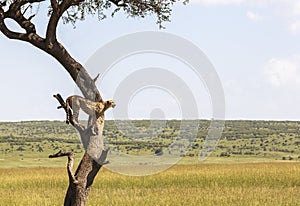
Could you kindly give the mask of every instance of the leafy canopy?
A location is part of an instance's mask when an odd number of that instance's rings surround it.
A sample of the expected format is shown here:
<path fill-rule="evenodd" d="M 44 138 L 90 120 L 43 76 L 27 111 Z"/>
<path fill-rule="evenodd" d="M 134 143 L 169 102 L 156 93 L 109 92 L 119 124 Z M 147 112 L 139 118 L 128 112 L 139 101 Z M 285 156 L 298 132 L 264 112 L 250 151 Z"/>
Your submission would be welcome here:
<path fill-rule="evenodd" d="M 64 22 L 68 23 L 69 21 L 73 24 L 79 19 L 84 21 L 84 17 L 88 14 L 97 15 L 100 20 L 107 17 L 107 11 L 110 10 L 113 17 L 116 12 L 122 11 L 130 17 L 139 17 L 143 18 L 149 15 L 156 15 L 157 19 L 157 23 L 161 28 L 163 22 L 170 21 L 170 18 L 173 4 L 181 0 L 120 0 L 87 0 L 80 2 L 77 6 L 71 7 L 63 17 Z M 188 0 L 182 1 L 185 5 L 188 1 Z"/>
<path fill-rule="evenodd" d="M 118 12 L 122 11 L 129 17 L 138 17 L 143 18 L 150 15 L 155 15 L 157 20 L 157 24 L 163 29 L 162 23 L 170 21 L 170 18 L 173 4 L 181 1 L 183 4 L 187 4 L 189 0 L 50 0 L 48 15 L 51 16 L 55 5 L 61 5 L 66 4 L 69 6 L 63 12 L 61 16 L 64 23 L 72 23 L 74 26 L 77 20 L 84 20 L 87 15 L 97 15 L 100 20 L 105 19 L 109 15 L 114 16 Z M 41 2 L 45 2 L 48 0 L 0 0 L 0 7 L 4 8 L 5 7 L 7 8 L 17 2 L 21 2 L 23 16 L 26 12 L 34 15 L 39 10 L 39 6 Z"/>

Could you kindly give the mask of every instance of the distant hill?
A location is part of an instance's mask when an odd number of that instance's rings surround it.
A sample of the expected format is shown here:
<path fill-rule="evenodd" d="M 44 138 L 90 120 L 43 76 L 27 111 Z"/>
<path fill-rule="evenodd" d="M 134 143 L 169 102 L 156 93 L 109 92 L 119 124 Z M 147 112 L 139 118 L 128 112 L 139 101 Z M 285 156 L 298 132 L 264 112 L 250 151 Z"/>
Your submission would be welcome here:
<path fill-rule="evenodd" d="M 119 151 L 124 154 L 141 155 L 150 154 L 157 155 L 161 155 L 165 152 L 170 152 L 170 148 L 174 141 L 179 142 L 183 139 L 188 139 L 191 143 L 182 148 L 178 147 L 178 152 L 182 157 L 189 158 L 194 158 L 198 156 L 205 141 L 209 127 L 210 121 L 206 120 L 187 120 L 183 121 L 175 120 L 167 120 L 169 121 L 157 120 L 153 121 L 147 120 L 120 121 L 106 120 L 103 134 L 108 145 L 111 149 Z M 211 157 L 219 160 L 238 159 L 247 158 L 253 160 L 258 159 L 271 160 L 300 161 L 300 122 L 286 121 L 226 121 L 222 136 Z M 0 168 L 11 161 L 24 161 L 30 159 L 40 159 L 47 158 L 48 155 L 56 152 L 61 149 L 69 150 L 79 154 L 84 152 L 77 134 L 73 127 L 62 122 L 58 121 L 30 121 L 26 122 L 0 122 L 0 164 Z M 184 124 L 186 129 L 183 131 L 180 127 Z"/>

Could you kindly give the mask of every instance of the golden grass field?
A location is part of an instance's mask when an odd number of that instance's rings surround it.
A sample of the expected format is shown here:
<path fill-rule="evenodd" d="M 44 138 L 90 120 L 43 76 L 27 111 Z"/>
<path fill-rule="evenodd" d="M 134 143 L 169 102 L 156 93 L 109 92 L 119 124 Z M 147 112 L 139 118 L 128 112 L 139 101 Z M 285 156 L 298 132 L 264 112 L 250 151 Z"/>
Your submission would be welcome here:
<path fill-rule="evenodd" d="M 197 206 L 202 205 L 237 205 L 241 206 L 254 205 L 268 205 L 272 206 L 283 205 L 289 205 L 293 206 L 300 205 L 300 163 L 292 162 L 287 163 L 251 163 L 229 164 L 197 164 L 177 165 L 164 172 L 152 176 L 136 177 L 125 176 L 116 174 L 104 169 L 100 171 L 95 181 L 89 196 L 88 205 L 99 206 L 97 205 L 114 206 L 162 206 L 167 205 L 174 206 L 178 205 L 187 206 L 193 205 Z M 62 205 L 66 189 L 68 185 L 67 179 L 67 173 L 65 168 L 12 168 L 8 169 L 0 169 L 0 205 L 38 205 Z"/>

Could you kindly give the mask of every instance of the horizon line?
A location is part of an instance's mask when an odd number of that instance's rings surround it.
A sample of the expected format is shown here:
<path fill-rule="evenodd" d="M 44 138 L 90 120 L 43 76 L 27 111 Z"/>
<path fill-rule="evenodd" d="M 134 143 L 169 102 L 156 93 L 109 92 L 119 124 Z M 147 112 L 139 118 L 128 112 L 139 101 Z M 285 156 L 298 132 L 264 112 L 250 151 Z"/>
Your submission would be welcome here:
<path fill-rule="evenodd" d="M 151 121 L 149 120 L 156 121 L 189 121 L 193 120 L 208 121 L 214 120 L 215 121 L 268 121 L 287 122 L 285 121 L 292 122 L 296 122 L 300 121 L 300 119 L 247 119 L 243 118 L 223 119 L 212 119 L 214 118 L 209 119 L 205 118 L 201 119 L 200 118 L 196 119 L 178 119 L 174 118 L 166 119 L 153 119 L 147 118 L 143 119 L 139 118 L 135 119 L 113 119 L 109 118 L 104 120 L 113 121 Z M 52 122 L 65 122 L 65 120 L 51 119 L 26 119 L 24 120 L 0 120 L 0 123 L 5 123 L 24 122 L 47 122 L 45 121 Z M 86 120 L 79 120 L 82 121 L 88 121 Z"/>

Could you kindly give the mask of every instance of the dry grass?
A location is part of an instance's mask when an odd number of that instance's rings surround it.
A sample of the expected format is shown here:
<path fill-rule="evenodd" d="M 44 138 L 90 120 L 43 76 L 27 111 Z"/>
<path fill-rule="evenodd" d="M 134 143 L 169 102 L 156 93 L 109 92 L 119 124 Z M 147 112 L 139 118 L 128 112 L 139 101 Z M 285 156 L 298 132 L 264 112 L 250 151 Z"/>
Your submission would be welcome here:
<path fill-rule="evenodd" d="M 211 164 L 189 165 L 178 165 L 173 167 L 167 171 L 156 175 L 143 177 L 134 177 L 124 176 L 112 173 L 106 170 L 102 170 L 96 179 L 93 187 L 90 193 L 88 205 L 125 206 L 182 205 L 247 205 L 269 205 L 273 206 L 282 205 L 300 205 L 300 163 L 260 163 L 252 164 Z M 67 186 L 67 175 L 64 168 L 54 168 L 50 169 L 42 168 L 34 168 L 32 169 L 0 169 L 0 205 L 62 205 L 64 196 Z"/>

